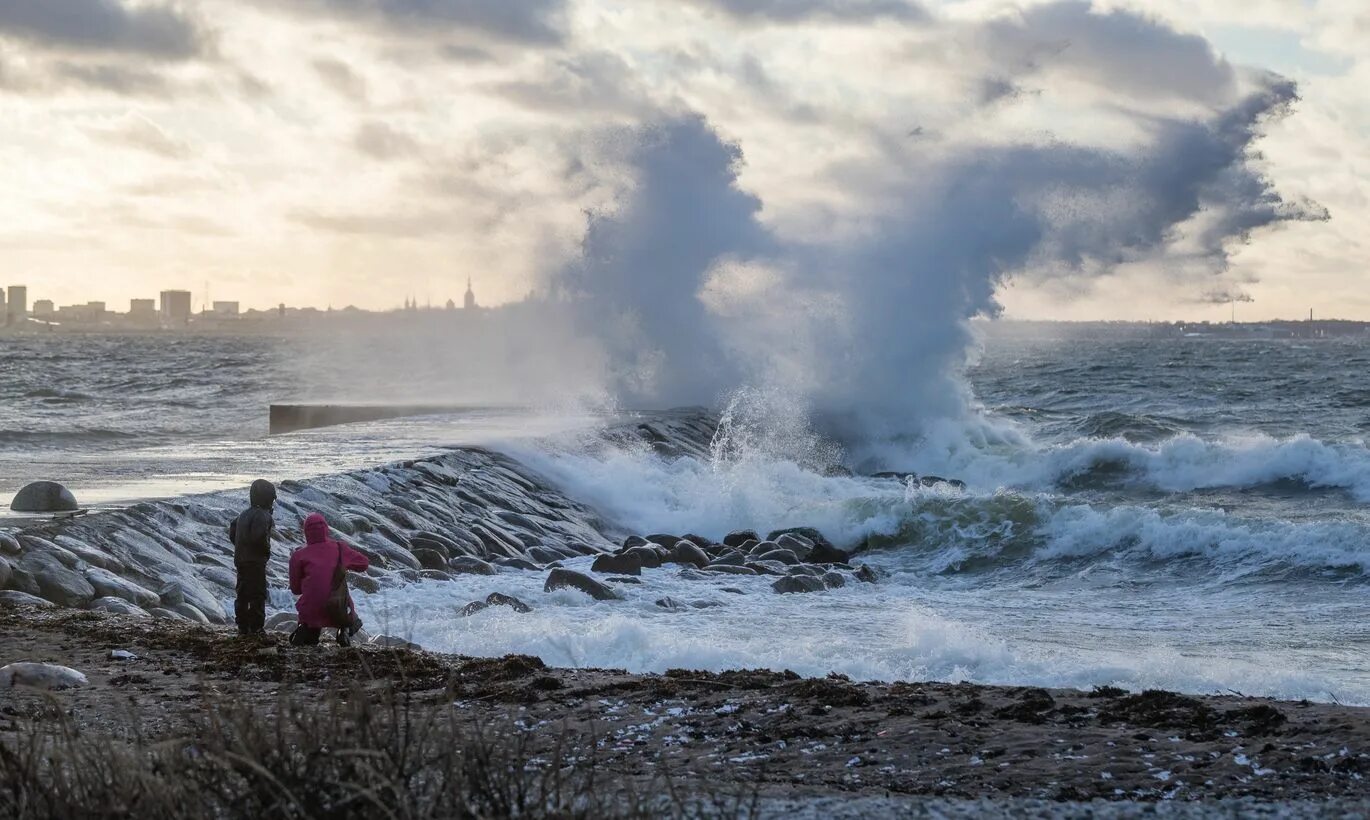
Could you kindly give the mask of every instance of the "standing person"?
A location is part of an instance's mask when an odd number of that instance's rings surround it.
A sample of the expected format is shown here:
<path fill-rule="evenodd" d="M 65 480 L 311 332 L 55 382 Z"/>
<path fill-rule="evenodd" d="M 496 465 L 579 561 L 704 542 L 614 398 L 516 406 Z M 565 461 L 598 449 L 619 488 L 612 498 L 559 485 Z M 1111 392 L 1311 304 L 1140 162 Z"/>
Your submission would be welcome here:
<path fill-rule="evenodd" d="M 346 587 L 345 571 L 365 571 L 369 566 L 369 559 L 360 552 L 329 538 L 329 527 L 323 514 L 313 513 L 305 519 L 304 528 L 307 545 L 291 554 L 289 566 L 290 590 L 297 596 L 298 627 L 291 637 L 291 643 L 297 645 L 316 645 L 322 628 L 333 627 L 338 629 L 337 640 L 342 647 L 350 645 L 352 636 L 360 629 L 361 623 Z M 330 603 L 340 582 L 343 588 L 336 595 L 342 596 L 341 613 Z"/>
<path fill-rule="evenodd" d="M 228 535 L 234 546 L 234 559 L 237 571 L 235 618 L 239 633 L 245 635 L 264 633 L 267 592 L 267 564 L 270 554 L 270 543 L 274 524 L 272 511 L 277 495 L 276 487 L 269 481 L 258 479 L 250 487 L 250 507 L 229 524 Z"/>

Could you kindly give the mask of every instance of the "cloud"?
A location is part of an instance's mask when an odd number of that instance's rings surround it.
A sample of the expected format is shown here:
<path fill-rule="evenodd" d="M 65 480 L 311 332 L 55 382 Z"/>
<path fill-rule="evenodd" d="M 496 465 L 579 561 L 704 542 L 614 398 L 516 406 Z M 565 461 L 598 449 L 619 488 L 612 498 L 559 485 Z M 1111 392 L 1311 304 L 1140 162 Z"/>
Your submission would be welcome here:
<path fill-rule="evenodd" d="M 369 121 L 360 126 L 353 138 L 353 145 L 360 152 L 375 159 L 390 160 L 418 155 L 422 150 L 420 144 L 411 136 L 380 121 Z"/>
<path fill-rule="evenodd" d="M 117 122 L 109 126 L 88 129 L 88 133 L 106 142 L 119 145 L 167 159 L 180 160 L 189 157 L 191 153 L 188 145 L 170 135 L 150 119 L 139 115 L 127 115 Z"/>
<path fill-rule="evenodd" d="M 358 102 L 365 102 L 368 98 L 368 85 L 365 79 L 346 64 L 336 59 L 326 58 L 314 61 L 313 66 L 317 74 L 327 86 L 342 97 Z"/>
<path fill-rule="evenodd" d="M 631 66 L 618 55 L 606 52 L 590 52 L 544 62 L 536 79 L 509 81 L 491 86 L 497 96 L 531 110 L 574 115 L 578 119 L 586 112 L 651 114 L 654 109 L 647 100 L 647 92 L 641 87 Z"/>
<path fill-rule="evenodd" d="M 127 96 L 168 96 L 171 92 L 171 87 L 165 77 L 157 72 L 125 65 L 102 63 L 77 63 L 64 61 L 54 64 L 52 74 L 56 80 L 65 84 L 72 84 L 87 89 Z"/>
<path fill-rule="evenodd" d="M 0 36 L 9 35 L 42 45 L 84 50 L 134 53 L 164 59 L 185 59 L 206 53 L 210 46 L 210 36 L 176 4 L 135 5 L 118 0 L 0 0 Z"/>
<path fill-rule="evenodd" d="M 1202 36 L 1182 33 L 1148 16 L 1127 10 L 1099 11 L 1091 3 L 1068 0 L 1035 6 L 984 25 L 979 30 L 982 52 L 997 62 L 1024 75 L 1039 73 L 1067 76 L 1076 81 L 1092 84 L 1113 94 L 1146 97 L 1179 97 L 1217 105 L 1231 98 L 1236 85 L 1236 72 Z M 1012 76 L 999 79 L 1013 85 Z"/>
<path fill-rule="evenodd" d="M 302 210 L 291 213 L 291 220 L 310 229 L 346 235 L 385 237 L 400 239 L 416 239 L 450 232 L 454 222 L 452 214 L 444 211 L 430 211 L 403 213 L 343 213 L 327 214 L 309 210 Z"/>
<path fill-rule="evenodd" d="M 434 34 L 452 30 L 468 30 L 526 44 L 549 44 L 562 42 L 566 0 L 263 0 L 264 7 L 312 15 L 323 15 L 355 20 L 365 23 L 378 23 L 412 34 Z"/>
<path fill-rule="evenodd" d="M 818 19 L 845 21 L 869 21 L 879 19 L 919 22 L 929 19 L 927 11 L 920 5 L 910 0 L 689 0 L 697 5 L 721 11 L 737 19 L 789 23 Z"/>

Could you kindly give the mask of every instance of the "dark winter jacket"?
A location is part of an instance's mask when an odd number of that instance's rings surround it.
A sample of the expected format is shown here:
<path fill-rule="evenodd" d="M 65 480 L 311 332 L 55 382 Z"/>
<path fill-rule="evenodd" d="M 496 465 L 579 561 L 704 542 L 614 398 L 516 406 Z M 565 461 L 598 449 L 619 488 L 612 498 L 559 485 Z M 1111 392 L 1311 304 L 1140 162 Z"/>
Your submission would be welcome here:
<path fill-rule="evenodd" d="M 270 543 L 273 526 L 272 510 L 276 496 L 276 488 L 271 482 L 259 479 L 251 484 L 250 495 L 251 506 L 230 523 L 228 535 L 235 548 L 234 553 L 235 562 L 267 562 L 270 554 Z"/>

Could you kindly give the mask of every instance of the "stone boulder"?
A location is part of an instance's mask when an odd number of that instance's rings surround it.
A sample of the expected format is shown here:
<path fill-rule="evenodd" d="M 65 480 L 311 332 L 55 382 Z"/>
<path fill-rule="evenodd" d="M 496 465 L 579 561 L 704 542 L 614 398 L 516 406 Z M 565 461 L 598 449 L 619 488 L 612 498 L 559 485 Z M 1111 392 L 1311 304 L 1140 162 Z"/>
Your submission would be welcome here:
<path fill-rule="evenodd" d="M 55 664 L 27 662 L 15 662 L 0 668 L 0 687 L 5 689 L 21 686 L 45 690 L 58 690 L 79 687 L 88 685 L 88 680 L 84 674 L 72 668 Z"/>
<path fill-rule="evenodd" d="M 149 612 L 133 603 L 118 597 L 101 597 L 92 602 L 89 607 L 90 610 L 144 618 L 151 618 Z"/>
<path fill-rule="evenodd" d="M 348 576 L 348 581 L 349 585 L 352 589 L 370 594 L 375 594 L 381 590 L 381 583 L 378 579 L 368 575 L 353 573 Z"/>
<path fill-rule="evenodd" d="M 544 586 L 544 592 L 550 592 L 564 588 L 576 589 L 589 595 L 596 600 L 615 600 L 619 598 L 618 594 L 604 584 L 581 573 L 565 569 L 554 569 L 549 575 Z"/>
<path fill-rule="evenodd" d="M 760 541 L 760 537 L 754 530 L 740 530 L 729 533 L 725 536 L 722 542 L 725 546 L 741 548 L 748 540 Z"/>
<path fill-rule="evenodd" d="M 771 585 L 774 591 L 779 594 L 816 592 L 823 591 L 826 587 L 822 580 L 806 575 L 798 575 L 796 576 L 787 576 L 779 579 Z"/>
<path fill-rule="evenodd" d="M 855 571 L 854 576 L 859 582 L 870 583 L 877 583 L 879 577 L 875 570 L 868 565 L 863 564 Z"/>
<path fill-rule="evenodd" d="M 781 536 L 787 534 L 793 534 L 801 536 L 816 546 L 826 545 L 830 547 L 833 545 L 821 532 L 814 528 L 810 527 L 793 527 L 773 531 L 767 535 L 767 540 L 772 541 L 776 540 Z"/>
<path fill-rule="evenodd" d="M 778 548 L 790 550 L 802 559 L 805 556 L 816 547 L 814 543 L 807 539 L 792 533 L 786 533 L 777 538 L 775 542 Z"/>
<path fill-rule="evenodd" d="M 76 608 L 84 608 L 98 596 L 94 588 L 81 573 L 65 566 L 54 557 L 45 553 L 30 552 L 21 559 L 21 566 L 31 574 L 39 589 L 39 594 L 46 599 L 61 606 Z"/>
<path fill-rule="evenodd" d="M 641 574 L 642 562 L 638 556 L 629 554 L 617 555 L 602 554 L 595 559 L 591 567 L 592 572 L 604 574 L 630 575 L 637 576 Z"/>
<path fill-rule="evenodd" d="M 13 568 L 7 559 L 0 557 L 0 589 L 8 588 L 13 575 Z"/>
<path fill-rule="evenodd" d="M 473 601 L 461 609 L 457 614 L 462 617 L 468 617 L 476 613 L 495 606 L 505 606 L 520 614 L 532 612 L 533 608 L 515 597 L 495 592 L 490 594 L 482 601 Z"/>
<path fill-rule="evenodd" d="M 642 568 L 659 568 L 662 564 L 662 556 L 657 550 L 646 546 L 638 546 L 626 550 L 621 554 L 626 557 L 631 556 L 636 557 Z"/>
<path fill-rule="evenodd" d="M 791 565 L 796 565 L 801 563 L 800 559 L 793 551 L 785 549 L 775 549 L 768 552 L 758 555 L 753 556 L 755 561 L 764 562 L 776 562 Z"/>
<path fill-rule="evenodd" d="M 668 596 L 657 600 L 655 603 L 656 606 L 670 611 L 680 611 L 688 608 L 684 604 Z"/>
<path fill-rule="evenodd" d="M 753 576 L 759 574 L 754 570 L 747 567 L 721 563 L 714 563 L 702 568 L 703 572 L 722 574 Z"/>
<path fill-rule="evenodd" d="M 162 602 L 158 595 L 131 581 L 99 567 L 88 567 L 85 572 L 85 577 L 98 596 L 117 598 L 144 608 L 158 605 Z"/>
<path fill-rule="evenodd" d="M 840 573 L 833 571 L 828 571 L 822 576 L 821 580 L 829 589 L 843 588 L 846 584 L 845 578 Z"/>
<path fill-rule="evenodd" d="M 5 590 L 0 592 L 0 605 L 7 606 L 28 606 L 45 609 L 51 609 L 58 606 L 52 602 L 29 593 L 17 590 Z"/>
<path fill-rule="evenodd" d="M 448 570 L 455 574 L 471 574 L 492 576 L 498 574 L 497 568 L 493 565 L 478 558 L 467 556 L 458 556 L 448 562 Z"/>
<path fill-rule="evenodd" d="M 692 565 L 697 568 L 702 568 L 710 564 L 710 558 L 698 545 L 682 539 L 673 546 L 668 560 L 672 563 Z"/>
<path fill-rule="evenodd" d="M 622 544 L 622 549 L 626 551 L 632 548 L 640 546 L 645 546 L 651 543 L 647 539 L 637 535 L 633 535 L 626 537 Z"/>
<path fill-rule="evenodd" d="M 75 497 L 67 488 L 55 482 L 47 481 L 37 481 L 24 486 L 16 495 L 10 505 L 12 511 L 22 513 L 52 513 L 76 511 L 79 507 Z"/>
<path fill-rule="evenodd" d="M 682 539 L 678 536 L 667 534 L 652 534 L 645 537 L 648 542 L 670 549 L 674 547 Z"/>
<path fill-rule="evenodd" d="M 414 547 L 411 551 L 419 563 L 422 569 L 431 570 L 445 569 L 448 564 L 448 560 L 444 553 L 436 549 L 425 547 Z"/>
<path fill-rule="evenodd" d="M 829 544 L 818 544 L 806 555 L 806 560 L 811 563 L 822 564 L 847 564 L 850 557 L 848 553 Z"/>
<path fill-rule="evenodd" d="M 19 555 L 24 551 L 18 540 L 11 535 L 6 533 L 0 533 L 0 554 L 15 556 Z"/>

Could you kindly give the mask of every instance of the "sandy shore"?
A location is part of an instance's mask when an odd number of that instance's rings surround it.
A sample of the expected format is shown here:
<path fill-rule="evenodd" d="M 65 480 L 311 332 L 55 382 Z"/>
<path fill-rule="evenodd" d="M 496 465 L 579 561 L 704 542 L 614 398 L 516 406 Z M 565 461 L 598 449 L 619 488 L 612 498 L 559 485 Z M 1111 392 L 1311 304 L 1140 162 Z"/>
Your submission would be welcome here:
<path fill-rule="evenodd" d="M 126 734 L 132 721 L 145 739 L 175 738 L 220 698 L 248 698 L 269 713 L 288 695 L 307 695 L 355 683 L 401 687 L 421 710 L 456 713 L 512 734 L 535 756 L 558 744 L 595 757 L 595 766 L 617 778 L 648 780 L 666 770 L 678 788 L 751 791 L 763 812 L 807 816 L 898 814 L 917 816 L 995 811 L 1060 814 L 1071 807 L 1122 816 L 1146 802 L 1242 815 L 1265 811 L 1361 814 L 1370 804 L 1370 710 L 1327 704 L 1100 690 L 1092 692 L 934 683 L 855 683 L 842 678 L 810 679 L 769 671 L 708 672 L 677 670 L 661 675 L 630 674 L 619 670 L 552 669 L 531 657 L 480 659 L 395 649 L 291 648 L 280 634 L 242 640 L 225 628 L 182 625 L 88 612 L 0 608 L 0 661 L 55 662 L 82 671 L 90 685 L 51 694 L 14 689 L 2 694 L 0 738 L 14 738 L 27 724 L 52 718 L 54 705 L 81 731 Z M 113 649 L 129 650 L 137 659 L 115 660 Z"/>

